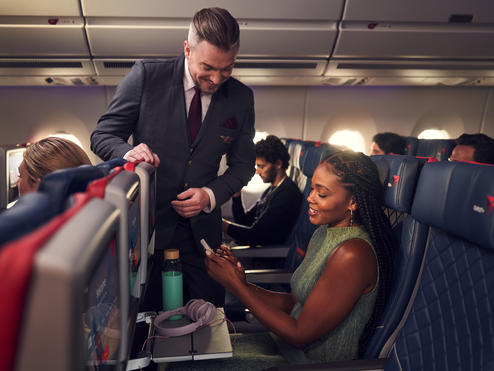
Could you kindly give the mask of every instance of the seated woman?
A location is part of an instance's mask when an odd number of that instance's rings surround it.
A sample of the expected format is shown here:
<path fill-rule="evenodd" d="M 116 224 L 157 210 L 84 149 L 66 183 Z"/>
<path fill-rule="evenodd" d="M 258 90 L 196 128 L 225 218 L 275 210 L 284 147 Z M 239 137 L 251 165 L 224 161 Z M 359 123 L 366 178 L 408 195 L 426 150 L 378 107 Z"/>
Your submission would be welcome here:
<path fill-rule="evenodd" d="M 20 195 L 37 190 L 42 177 L 56 170 L 74 167 L 91 163 L 89 158 L 82 148 L 73 142 L 68 140 L 56 137 L 48 137 L 28 146 L 24 154 L 24 158 L 19 167 L 19 172 L 18 187 Z"/>
<path fill-rule="evenodd" d="M 384 306 L 390 285 L 395 244 L 389 223 L 381 208 L 380 195 L 382 188 L 376 167 L 369 157 L 352 151 L 343 151 L 332 155 L 322 161 L 315 171 L 312 180 L 312 190 L 308 198 L 310 222 L 320 226 L 312 236 L 305 258 L 293 275 L 291 281 L 292 293 L 280 293 L 266 290 L 246 282 L 242 267 L 226 248 L 218 249 L 216 254 L 209 252 L 206 259 L 206 264 L 209 274 L 237 297 L 274 336 L 275 341 L 285 360 L 298 363 L 356 359 L 365 348 Z"/>

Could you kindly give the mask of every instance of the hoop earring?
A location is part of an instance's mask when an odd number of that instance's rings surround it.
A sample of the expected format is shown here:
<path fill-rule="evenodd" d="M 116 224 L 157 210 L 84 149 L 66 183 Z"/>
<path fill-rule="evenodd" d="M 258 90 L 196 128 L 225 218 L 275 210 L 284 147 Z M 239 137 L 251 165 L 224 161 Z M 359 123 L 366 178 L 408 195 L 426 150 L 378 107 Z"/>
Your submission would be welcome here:
<path fill-rule="evenodd" d="M 354 222 L 353 211 L 351 208 L 350 212 L 351 210 L 350 221 L 350 227 L 353 227 Z"/>

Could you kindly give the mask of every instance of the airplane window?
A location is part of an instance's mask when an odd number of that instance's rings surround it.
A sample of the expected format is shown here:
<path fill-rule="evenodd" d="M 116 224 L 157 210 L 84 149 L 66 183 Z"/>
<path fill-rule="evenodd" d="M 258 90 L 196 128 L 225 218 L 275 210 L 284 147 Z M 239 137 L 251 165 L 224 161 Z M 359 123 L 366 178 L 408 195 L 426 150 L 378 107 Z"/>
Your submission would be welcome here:
<path fill-rule="evenodd" d="M 451 137 L 447 131 L 446 130 L 438 129 L 426 129 L 428 130 L 424 130 L 418 135 L 418 139 L 450 139 Z"/>
<path fill-rule="evenodd" d="M 340 145 L 350 149 L 357 152 L 365 152 L 365 142 L 363 136 L 358 131 L 350 130 L 339 130 L 332 135 L 329 140 L 329 144 Z"/>
<path fill-rule="evenodd" d="M 268 132 L 260 132 L 256 131 L 256 132 L 253 140 L 255 144 L 256 143 L 261 140 L 266 138 L 269 134 Z"/>

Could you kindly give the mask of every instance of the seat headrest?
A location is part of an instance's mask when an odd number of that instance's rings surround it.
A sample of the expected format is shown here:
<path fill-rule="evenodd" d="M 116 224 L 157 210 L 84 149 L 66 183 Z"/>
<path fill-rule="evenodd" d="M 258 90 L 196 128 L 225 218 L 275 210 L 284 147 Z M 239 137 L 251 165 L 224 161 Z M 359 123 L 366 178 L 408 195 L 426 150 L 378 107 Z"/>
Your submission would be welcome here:
<path fill-rule="evenodd" d="M 435 162 L 424 165 L 420 175 L 416 193 L 412 208 L 412 216 L 416 219 L 425 224 L 433 226 L 485 248 L 494 248 L 494 166 L 479 165 L 457 162 Z"/>
<path fill-rule="evenodd" d="M 305 153 L 301 159 L 301 168 L 303 172 L 306 176 L 311 178 L 316 168 L 324 158 L 336 152 L 341 151 L 339 147 L 327 144 L 322 144 L 319 146 L 309 146 L 305 149 Z"/>
<path fill-rule="evenodd" d="M 0 245 L 18 238 L 34 230 L 49 220 L 56 215 L 55 209 L 53 208 L 48 195 L 38 192 L 34 192 L 21 196 L 14 206 L 0 213 Z"/>
<path fill-rule="evenodd" d="M 77 192 L 84 192 L 89 183 L 94 180 L 105 176 L 104 170 L 95 166 L 87 165 L 83 165 L 78 167 L 66 169 L 58 170 L 49 174 L 42 178 L 39 186 L 38 191 L 47 193 L 50 197 L 57 213 L 62 212 L 65 208 L 66 202 L 69 196 Z"/>
<path fill-rule="evenodd" d="M 383 195 L 383 204 L 387 207 L 401 212 L 410 213 L 419 173 L 424 161 L 418 159 L 413 156 L 387 155 L 379 155 L 377 156 L 371 156 L 372 161 L 375 163 L 379 173 L 379 177 L 384 188 Z"/>
<path fill-rule="evenodd" d="M 104 171 L 106 173 L 103 175 L 108 175 L 110 171 L 114 168 L 119 166 L 123 166 L 127 161 L 122 158 L 117 158 L 110 160 L 96 165 L 96 167 Z"/>
<path fill-rule="evenodd" d="M 419 139 L 415 155 L 419 156 L 430 157 L 434 157 L 440 161 L 448 159 L 455 145 L 455 139 Z"/>

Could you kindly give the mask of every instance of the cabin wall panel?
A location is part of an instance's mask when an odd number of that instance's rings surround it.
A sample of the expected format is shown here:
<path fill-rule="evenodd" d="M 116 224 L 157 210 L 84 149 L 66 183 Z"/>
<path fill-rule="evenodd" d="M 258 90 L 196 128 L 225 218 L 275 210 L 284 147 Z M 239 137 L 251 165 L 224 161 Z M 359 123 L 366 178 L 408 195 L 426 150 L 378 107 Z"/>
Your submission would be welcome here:
<path fill-rule="evenodd" d="M 417 135 L 419 130 L 436 125 L 449 131 L 453 138 L 464 132 L 472 133 L 482 132 L 494 138 L 494 89 L 478 87 L 308 87 L 254 87 L 256 118 L 256 130 L 268 132 L 277 136 L 310 140 L 327 140 L 335 130 L 344 129 L 360 130 L 366 142 L 366 149 L 370 147 L 372 137 L 376 132 L 391 131 L 404 135 Z M 89 136 L 116 91 L 114 87 L 0 87 L 0 128 L 2 144 L 22 143 L 38 139 L 42 136 L 61 131 L 69 132 L 77 136 L 95 164 L 100 161 L 89 149 Z"/>
<path fill-rule="evenodd" d="M 45 136 L 59 132 L 65 132 L 75 135 L 81 142 L 84 149 L 94 164 L 102 161 L 90 151 L 90 134 L 95 127 L 98 119 L 105 110 L 106 106 L 105 91 L 103 87 L 1 87 L 0 92 L 0 120 L 1 140 L 2 144 L 12 144 L 38 140 Z"/>

